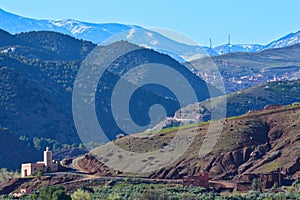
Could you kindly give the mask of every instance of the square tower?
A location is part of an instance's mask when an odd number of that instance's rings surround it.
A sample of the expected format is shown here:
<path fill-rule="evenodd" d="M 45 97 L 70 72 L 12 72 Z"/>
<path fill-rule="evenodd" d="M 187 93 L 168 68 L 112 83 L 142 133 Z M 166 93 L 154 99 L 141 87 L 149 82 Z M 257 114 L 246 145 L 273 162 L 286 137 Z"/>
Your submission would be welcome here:
<path fill-rule="evenodd" d="M 51 169 L 52 161 L 52 153 L 49 148 L 48 146 L 44 152 L 44 163 L 47 169 L 49 166 Z"/>

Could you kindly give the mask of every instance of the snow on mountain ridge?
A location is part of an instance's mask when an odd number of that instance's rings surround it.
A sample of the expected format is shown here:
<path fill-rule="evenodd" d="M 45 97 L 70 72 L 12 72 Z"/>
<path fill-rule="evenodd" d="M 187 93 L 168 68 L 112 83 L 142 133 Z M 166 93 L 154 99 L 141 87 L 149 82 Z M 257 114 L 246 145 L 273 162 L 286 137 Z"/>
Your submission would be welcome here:
<path fill-rule="evenodd" d="M 260 51 L 263 47 L 262 45 L 254 44 L 231 44 L 229 47 L 228 44 L 223 44 L 225 45 L 221 45 L 214 48 L 212 49 L 214 50 L 220 55 L 225 54 L 231 52 L 256 52 Z"/>
<path fill-rule="evenodd" d="M 132 29 L 139 28 L 143 29 L 147 31 L 144 35 L 147 44 L 143 45 L 155 48 L 162 43 L 162 37 L 158 33 L 150 31 L 138 26 L 132 25 L 127 25 L 115 23 L 94 23 L 82 22 L 74 19 L 52 20 L 37 20 L 24 17 L 7 12 L 0 8 L 0 28 L 14 34 L 22 32 L 35 31 L 41 31 L 41 30 L 58 32 L 70 35 L 80 39 L 91 41 L 98 44 L 104 41 L 114 35 L 130 31 L 128 35 L 129 39 L 135 35 Z M 224 54 L 231 52 L 257 52 L 272 48 L 280 48 L 300 43 L 300 31 L 289 34 L 264 46 L 256 44 L 230 44 L 230 50 L 228 44 L 215 47 L 212 50 L 208 47 L 202 47 L 213 56 Z M 187 55 L 179 54 L 185 57 L 194 57 L 191 52 Z M 199 53 L 194 51 L 195 55 Z M 196 47 L 191 46 L 192 49 Z"/>
<path fill-rule="evenodd" d="M 69 31 L 70 31 L 72 35 L 74 35 L 82 33 L 87 30 L 93 27 L 89 26 L 88 26 L 76 20 L 68 19 L 65 20 L 53 21 L 50 20 L 49 22 L 56 26 L 65 28 Z"/>
<path fill-rule="evenodd" d="M 99 43 L 113 35 L 121 32 L 126 31 L 138 26 L 120 24 L 116 23 L 98 23 L 100 24 L 83 22 L 76 20 L 72 19 L 54 20 L 39 20 L 27 18 L 7 12 L 1 9 L 0 10 L 0 29 L 6 30 L 12 34 L 23 32 L 34 31 L 42 31 L 40 30 L 48 31 L 53 31 L 71 35 L 78 38 L 94 42 L 95 43 Z"/>
<path fill-rule="evenodd" d="M 264 47 L 264 51 L 265 49 L 274 48 L 279 48 L 289 46 L 300 43 L 300 31 L 293 33 L 291 33 L 279 39 L 272 42 Z"/>

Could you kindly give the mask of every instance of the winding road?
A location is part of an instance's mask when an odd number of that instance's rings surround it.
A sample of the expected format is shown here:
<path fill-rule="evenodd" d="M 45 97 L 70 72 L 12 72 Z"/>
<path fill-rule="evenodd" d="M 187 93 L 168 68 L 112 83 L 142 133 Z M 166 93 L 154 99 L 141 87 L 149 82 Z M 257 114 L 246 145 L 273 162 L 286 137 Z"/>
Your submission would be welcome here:
<path fill-rule="evenodd" d="M 130 177 L 111 176 L 100 176 L 92 174 L 83 169 L 79 166 L 78 161 L 84 157 L 85 156 L 80 156 L 73 159 L 71 164 L 64 166 L 69 170 L 62 172 L 57 172 L 45 174 L 45 175 L 52 176 L 62 176 L 67 174 L 68 175 L 78 175 L 82 176 L 82 178 L 77 180 L 74 180 L 69 182 L 65 182 L 64 185 L 69 184 L 73 184 L 77 182 L 82 182 L 103 181 L 125 181 Z M 182 180 L 180 179 L 176 180 L 162 179 L 139 178 L 140 177 L 131 177 L 130 176 L 131 181 L 134 181 L 144 183 L 167 183 L 182 184 Z"/>

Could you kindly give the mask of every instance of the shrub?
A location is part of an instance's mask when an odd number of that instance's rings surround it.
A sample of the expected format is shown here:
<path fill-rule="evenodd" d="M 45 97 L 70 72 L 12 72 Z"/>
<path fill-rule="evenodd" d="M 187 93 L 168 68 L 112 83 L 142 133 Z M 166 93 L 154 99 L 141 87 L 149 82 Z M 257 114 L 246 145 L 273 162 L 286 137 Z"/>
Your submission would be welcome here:
<path fill-rule="evenodd" d="M 79 189 L 75 191 L 71 196 L 72 200 L 92 200 L 92 198 L 89 192 L 85 191 L 81 189 Z"/>
<path fill-rule="evenodd" d="M 38 194 L 38 199 L 49 200 L 71 200 L 71 198 L 68 194 L 67 196 L 65 189 L 64 190 L 63 186 L 49 186 L 51 187 L 47 187 L 40 190 Z"/>

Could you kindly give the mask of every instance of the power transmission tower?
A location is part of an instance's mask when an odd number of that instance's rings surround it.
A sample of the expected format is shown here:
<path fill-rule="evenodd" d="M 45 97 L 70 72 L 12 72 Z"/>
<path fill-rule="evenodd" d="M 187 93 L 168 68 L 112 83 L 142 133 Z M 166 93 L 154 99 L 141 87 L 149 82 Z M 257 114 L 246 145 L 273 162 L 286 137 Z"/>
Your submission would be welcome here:
<path fill-rule="evenodd" d="M 230 40 L 230 35 L 228 35 L 228 53 L 230 54 L 231 51 L 230 46 L 231 45 Z"/>
<path fill-rule="evenodd" d="M 212 58 L 212 39 L 210 37 L 210 55 Z"/>

